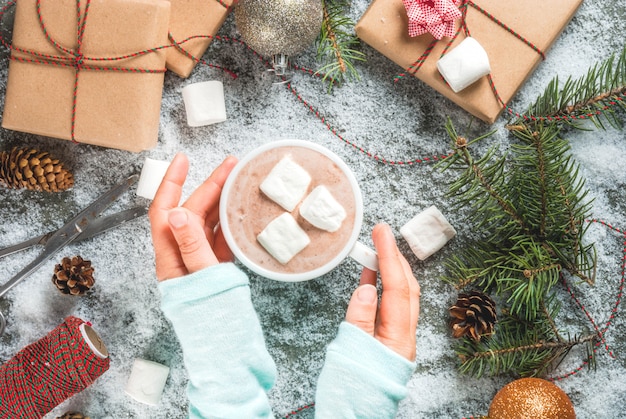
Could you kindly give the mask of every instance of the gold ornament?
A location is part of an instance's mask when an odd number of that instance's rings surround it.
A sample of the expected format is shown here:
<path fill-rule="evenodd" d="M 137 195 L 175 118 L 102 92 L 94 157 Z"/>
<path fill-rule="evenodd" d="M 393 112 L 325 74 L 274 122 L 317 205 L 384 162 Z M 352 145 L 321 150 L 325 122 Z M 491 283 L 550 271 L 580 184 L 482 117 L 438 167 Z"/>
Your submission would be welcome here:
<path fill-rule="evenodd" d="M 571 401 L 564 391 L 550 381 L 537 378 L 521 378 L 506 385 L 496 394 L 490 405 L 488 419 L 520 419 L 524 418 L 543 419 L 575 419 L 576 415 Z"/>
<path fill-rule="evenodd" d="M 323 17 L 323 8 L 321 0 L 240 0 L 235 9 L 235 22 L 243 40 L 254 50 L 263 56 L 273 58 L 277 74 L 283 74 L 288 63 L 288 57 L 300 53 L 311 45 L 320 34 Z"/>

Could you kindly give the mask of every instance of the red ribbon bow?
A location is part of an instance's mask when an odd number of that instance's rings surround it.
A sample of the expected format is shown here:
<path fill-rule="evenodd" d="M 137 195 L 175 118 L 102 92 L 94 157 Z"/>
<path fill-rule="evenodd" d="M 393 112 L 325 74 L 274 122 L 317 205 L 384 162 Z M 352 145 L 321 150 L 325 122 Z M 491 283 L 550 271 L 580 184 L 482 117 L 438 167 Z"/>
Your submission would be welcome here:
<path fill-rule="evenodd" d="M 414 37 L 429 32 L 433 35 L 433 37 L 439 40 L 444 36 L 453 37 L 455 33 L 454 22 L 463 16 L 457 6 L 460 0 L 403 0 L 403 1 L 409 20 L 408 28 L 410 37 Z"/>

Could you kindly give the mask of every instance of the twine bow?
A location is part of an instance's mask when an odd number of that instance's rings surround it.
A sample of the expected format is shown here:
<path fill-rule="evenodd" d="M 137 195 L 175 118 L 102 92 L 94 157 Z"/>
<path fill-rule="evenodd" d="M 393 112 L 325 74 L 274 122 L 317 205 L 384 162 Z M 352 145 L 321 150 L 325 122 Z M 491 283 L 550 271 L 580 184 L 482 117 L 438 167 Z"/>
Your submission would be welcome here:
<path fill-rule="evenodd" d="M 402 0 L 409 19 L 408 30 L 411 37 L 418 36 L 428 32 L 432 34 L 435 39 L 439 40 L 445 36 L 452 37 L 455 33 L 455 21 L 463 16 L 458 7 L 459 0 Z"/>

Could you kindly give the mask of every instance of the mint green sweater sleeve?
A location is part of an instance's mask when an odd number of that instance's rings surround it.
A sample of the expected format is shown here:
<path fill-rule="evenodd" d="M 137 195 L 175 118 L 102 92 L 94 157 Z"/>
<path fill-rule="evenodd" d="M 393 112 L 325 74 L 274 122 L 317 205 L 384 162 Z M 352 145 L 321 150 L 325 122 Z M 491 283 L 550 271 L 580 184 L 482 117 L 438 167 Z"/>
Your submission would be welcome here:
<path fill-rule="evenodd" d="M 232 263 L 216 265 L 190 275 L 165 281 L 159 283 L 162 311 L 171 322 L 182 347 L 185 366 L 189 376 L 188 393 L 190 418 L 273 418 L 266 392 L 273 386 L 276 376 L 276 367 L 266 348 L 259 320 L 251 302 L 248 277 Z"/>
<path fill-rule="evenodd" d="M 364 419 L 369 418 L 382 419 L 395 417 L 399 403 L 407 394 L 407 384 L 415 368 L 415 364 L 400 356 L 354 325 L 343 322 L 335 339 L 328 347 L 324 366 L 318 380 L 316 398 L 315 417 L 320 419 L 333 418 L 341 419 L 354 418 Z"/>
<path fill-rule="evenodd" d="M 259 321 L 251 301 L 248 277 L 232 263 L 217 265 L 184 277 L 167 280 L 159 283 L 162 310 L 173 326 L 182 348 L 185 365 L 189 376 L 188 393 L 190 418 L 242 418 L 249 419 L 273 417 L 267 395 L 276 378 L 276 367 L 266 348 Z M 315 416 L 322 419 L 331 418 L 394 418 L 399 402 L 407 395 L 406 384 L 416 366 L 389 349 L 353 325 L 343 322 L 335 339 L 328 347 L 324 366 L 319 377 L 315 403 Z"/>

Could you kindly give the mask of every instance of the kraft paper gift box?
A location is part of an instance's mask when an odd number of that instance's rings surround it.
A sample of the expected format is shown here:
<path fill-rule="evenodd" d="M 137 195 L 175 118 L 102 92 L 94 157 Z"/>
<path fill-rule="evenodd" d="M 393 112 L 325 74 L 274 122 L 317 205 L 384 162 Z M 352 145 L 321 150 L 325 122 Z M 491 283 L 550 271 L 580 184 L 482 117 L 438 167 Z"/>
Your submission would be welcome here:
<path fill-rule="evenodd" d="M 157 143 L 165 66 L 165 50 L 144 53 L 121 60 L 117 58 L 168 44 L 168 31 L 170 3 L 164 0 L 92 0 L 85 16 L 84 11 L 86 2 L 81 2 L 84 30 L 79 48 L 77 0 L 49 0 L 41 2 L 41 22 L 38 14 L 35 0 L 19 0 L 16 5 L 11 55 L 8 73 L 5 105 L 2 124 L 4 128 L 84 143 L 136 152 L 154 147 Z M 113 61 L 97 61 L 92 58 L 108 58 Z"/>
<path fill-rule="evenodd" d="M 472 2 L 494 17 L 489 17 L 468 3 L 465 23 L 471 36 L 477 40 L 487 52 L 491 67 L 491 75 L 495 89 L 504 104 L 508 103 L 542 60 L 541 53 L 546 53 L 576 12 L 583 0 L 526 0 L 520 1 L 476 0 Z M 417 72 L 409 71 L 435 39 L 428 33 L 413 38 L 408 35 L 408 17 L 402 0 L 374 0 L 358 22 L 355 29 L 358 37 L 402 68 L 399 72 L 412 74 L 475 116 L 488 123 L 494 123 L 505 107 L 498 100 L 486 76 L 458 93 L 454 93 L 445 82 L 437 69 L 437 62 L 451 38 L 444 37 L 436 43 Z M 449 52 L 466 37 L 462 30 L 447 51 Z M 516 34 L 535 46 L 540 53 L 518 38 Z M 508 27 L 510 31 L 502 27 L 494 18 Z M 462 24 L 460 19 L 455 23 L 457 28 Z"/>
<path fill-rule="evenodd" d="M 190 57 L 188 54 L 200 60 L 216 34 L 237 2 L 237 0 L 170 0 L 171 4 L 170 33 L 170 41 L 174 43 L 180 43 L 179 48 L 169 48 L 167 54 L 167 68 L 183 78 L 188 77 L 196 65 L 197 61 Z"/>

